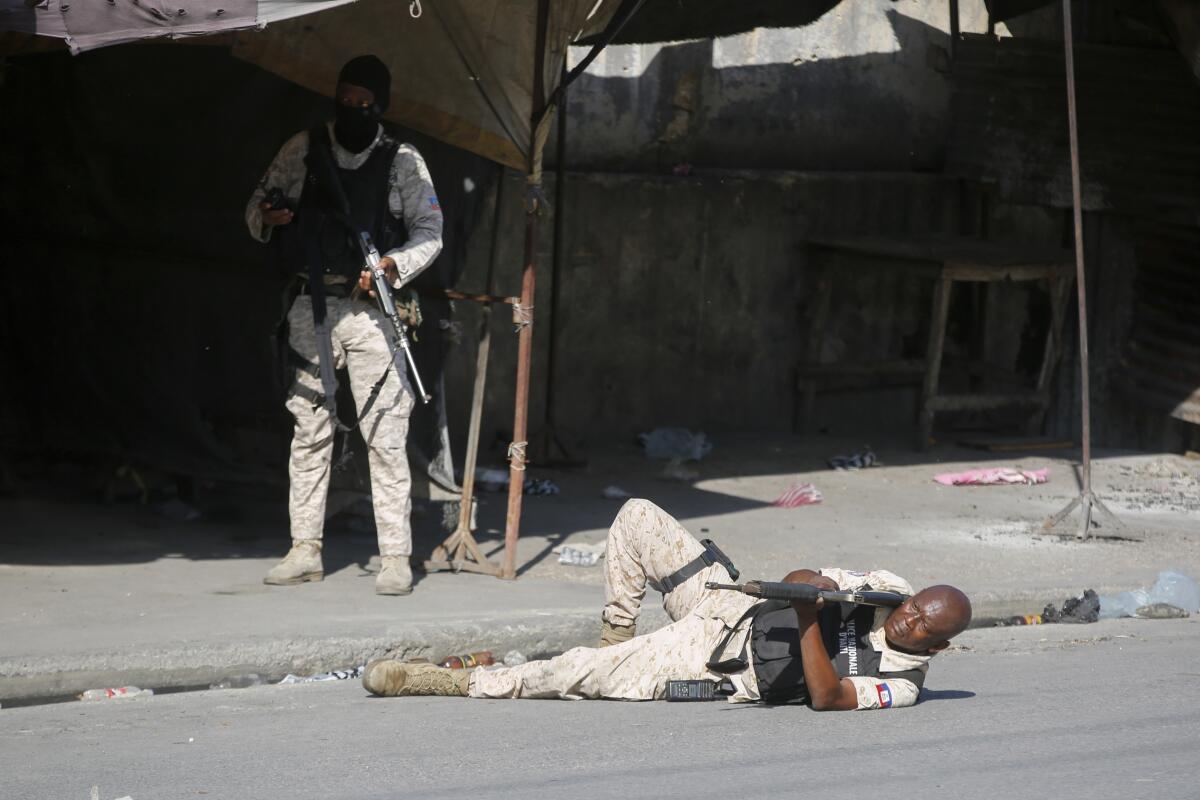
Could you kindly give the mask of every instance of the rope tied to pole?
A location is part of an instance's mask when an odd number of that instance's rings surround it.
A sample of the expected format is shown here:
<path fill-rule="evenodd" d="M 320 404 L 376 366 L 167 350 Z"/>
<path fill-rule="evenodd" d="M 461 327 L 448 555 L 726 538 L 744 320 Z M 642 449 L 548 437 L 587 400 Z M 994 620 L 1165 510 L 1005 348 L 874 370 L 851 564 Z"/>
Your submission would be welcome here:
<path fill-rule="evenodd" d="M 512 305 L 512 319 L 514 327 L 514 333 L 518 333 L 524 328 L 533 325 L 533 316 L 534 306 L 531 304 L 527 306 L 515 301 Z"/>
<path fill-rule="evenodd" d="M 519 442 L 511 442 L 508 448 L 507 455 L 510 462 L 510 469 L 524 471 L 526 468 L 526 454 L 528 443 L 526 440 Z"/>

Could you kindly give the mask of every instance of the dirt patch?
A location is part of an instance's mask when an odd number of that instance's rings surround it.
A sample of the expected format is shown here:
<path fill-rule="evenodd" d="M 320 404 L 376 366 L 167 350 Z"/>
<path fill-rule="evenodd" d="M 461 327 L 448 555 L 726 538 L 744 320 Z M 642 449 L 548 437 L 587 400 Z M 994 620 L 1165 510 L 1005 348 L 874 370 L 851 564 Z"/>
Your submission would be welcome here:
<path fill-rule="evenodd" d="M 1118 475 L 1113 477 L 1108 496 L 1113 502 L 1131 510 L 1159 512 L 1193 513 L 1200 514 L 1200 477 L 1197 473 L 1197 468 L 1184 459 L 1163 457 L 1132 465 L 1124 464 L 1118 466 Z"/>

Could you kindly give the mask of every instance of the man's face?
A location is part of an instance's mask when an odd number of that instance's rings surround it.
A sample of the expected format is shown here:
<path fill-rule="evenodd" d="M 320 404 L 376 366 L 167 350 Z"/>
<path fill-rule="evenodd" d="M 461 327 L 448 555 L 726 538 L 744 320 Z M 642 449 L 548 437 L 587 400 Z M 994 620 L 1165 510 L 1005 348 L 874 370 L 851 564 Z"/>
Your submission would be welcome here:
<path fill-rule="evenodd" d="M 899 649 L 916 653 L 943 649 L 949 638 L 943 622 L 947 616 L 946 601 L 937 595 L 922 591 L 911 597 L 893 611 L 883 625 L 887 640 Z"/>
<path fill-rule="evenodd" d="M 339 83 L 336 88 L 336 101 L 340 104 L 352 108 L 361 109 L 370 108 L 375 102 L 375 95 L 371 90 L 351 84 Z"/>

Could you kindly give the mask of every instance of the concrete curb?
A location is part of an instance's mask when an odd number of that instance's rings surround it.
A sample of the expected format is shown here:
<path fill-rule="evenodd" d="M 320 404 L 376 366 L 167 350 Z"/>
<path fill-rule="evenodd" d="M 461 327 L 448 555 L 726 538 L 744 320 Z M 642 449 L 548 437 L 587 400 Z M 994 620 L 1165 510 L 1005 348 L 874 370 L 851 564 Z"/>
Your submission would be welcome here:
<path fill-rule="evenodd" d="M 559 612 L 410 624 L 379 635 L 273 638 L 224 642 L 197 642 L 113 651 L 72 654 L 28 659 L 14 658 L 0 659 L 0 706 L 64 699 L 91 688 L 131 685 L 159 690 L 202 688 L 236 676 L 257 674 L 266 682 L 275 682 L 288 673 L 305 675 L 356 666 L 378 657 L 431 658 L 487 648 L 500 657 L 514 649 L 530 658 L 595 643 L 600 627 L 596 611 L 566 610 Z M 974 627 L 991 627 L 996 620 L 1017 614 L 1036 613 L 1047 601 L 1043 594 L 1039 603 L 1022 597 L 976 601 Z M 642 629 L 653 630 L 668 620 L 658 607 L 645 609 Z"/>
<path fill-rule="evenodd" d="M 263 639 L 219 643 L 201 642 L 30 659 L 10 658 L 0 660 L 0 705 L 70 696 L 90 688 L 132 685 L 159 690 L 203 687 L 234 676 L 256 673 L 266 681 L 276 681 L 289 672 L 304 675 L 359 665 L 383 656 L 434 658 L 486 648 L 499 656 L 516 649 L 528 657 L 562 651 L 581 644 L 594 643 L 600 630 L 597 613 L 575 611 L 517 618 L 484 618 L 408 625 L 381 635 L 310 638 Z"/>

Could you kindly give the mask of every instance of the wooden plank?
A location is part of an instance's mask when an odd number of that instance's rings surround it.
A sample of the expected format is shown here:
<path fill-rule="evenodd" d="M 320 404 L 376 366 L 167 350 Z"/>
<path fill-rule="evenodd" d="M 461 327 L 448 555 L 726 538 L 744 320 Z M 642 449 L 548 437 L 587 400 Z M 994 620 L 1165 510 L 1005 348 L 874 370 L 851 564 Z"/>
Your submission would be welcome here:
<path fill-rule="evenodd" d="M 1048 406 L 1048 395 L 1031 392 L 1026 393 L 979 395 L 940 395 L 929 398 L 925 406 L 932 411 L 970 410 L 983 410 L 1001 408 L 1011 406 Z"/>
<path fill-rule="evenodd" d="M 803 377 L 894 375 L 911 375 L 919 377 L 925 373 L 925 361 L 921 359 L 905 359 L 907 360 L 884 361 L 820 363 L 801 364 L 797 372 Z"/>

